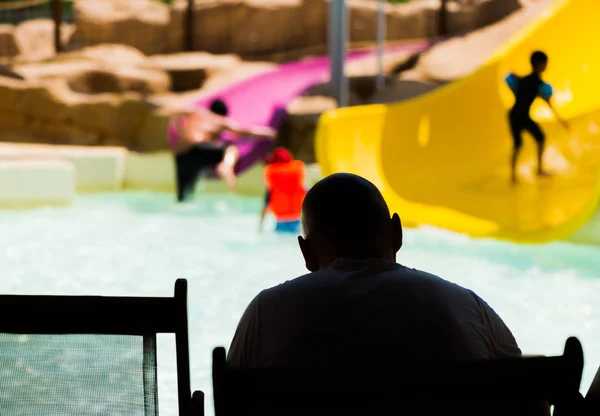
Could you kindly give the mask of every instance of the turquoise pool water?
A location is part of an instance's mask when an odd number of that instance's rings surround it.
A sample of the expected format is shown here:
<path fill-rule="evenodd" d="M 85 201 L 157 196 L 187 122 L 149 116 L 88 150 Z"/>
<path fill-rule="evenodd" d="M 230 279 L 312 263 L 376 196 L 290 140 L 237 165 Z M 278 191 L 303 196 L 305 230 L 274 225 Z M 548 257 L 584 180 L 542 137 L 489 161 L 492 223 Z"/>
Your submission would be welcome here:
<path fill-rule="evenodd" d="M 239 318 L 247 304 L 258 291 L 306 272 L 294 236 L 281 236 L 268 232 L 258 233 L 257 218 L 262 199 L 228 195 L 198 195 L 194 202 L 176 206 L 171 195 L 146 193 L 125 193 L 82 197 L 70 208 L 45 208 L 32 211 L 0 211 L 0 262 L 1 268 L 0 293 L 21 294 L 81 294 L 151 296 L 171 296 L 175 278 L 187 278 L 189 283 L 189 317 L 192 388 L 207 391 L 207 413 L 212 415 L 210 368 L 212 347 L 221 345 L 228 346 Z M 399 262 L 435 273 L 476 291 L 494 307 L 513 331 L 525 354 L 561 354 L 566 337 L 576 335 L 583 341 L 586 361 L 582 391 L 586 391 L 600 362 L 600 248 L 558 243 L 530 246 L 479 240 L 434 229 L 406 230 L 404 247 L 398 257 Z M 176 415 L 175 364 L 173 338 L 159 337 L 159 403 L 161 415 Z M 6 372 L 12 358 L 6 353 L 0 356 L 3 383 L 27 387 L 27 382 L 17 379 L 16 372 Z M 43 369 L 29 369 L 29 383 L 38 383 Z M 94 344 L 81 344 L 82 354 Z M 31 340 L 17 340 L 33 346 Z M 104 414 L 99 407 L 94 414 Z"/>

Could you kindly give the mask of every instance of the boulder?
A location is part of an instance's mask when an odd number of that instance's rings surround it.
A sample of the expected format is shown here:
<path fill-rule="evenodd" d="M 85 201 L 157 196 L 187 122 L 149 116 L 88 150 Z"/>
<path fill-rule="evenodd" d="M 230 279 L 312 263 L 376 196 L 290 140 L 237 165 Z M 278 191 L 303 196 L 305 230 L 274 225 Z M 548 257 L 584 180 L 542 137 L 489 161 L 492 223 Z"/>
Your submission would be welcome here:
<path fill-rule="evenodd" d="M 54 40 L 54 31 L 55 27 L 54 22 L 50 19 L 31 19 L 23 22 L 16 26 L 14 32 L 15 40 L 18 46 L 19 52 L 19 61 L 32 62 L 48 59 L 56 55 Z M 75 25 L 65 23 L 61 25 L 61 40 L 63 44 L 67 43 L 75 30 Z"/>
<path fill-rule="evenodd" d="M 116 66 L 129 65 L 141 65 L 145 63 L 147 59 L 146 55 L 138 49 L 132 46 L 123 44 L 102 43 L 96 45 L 90 46 L 74 51 L 63 53 L 57 57 L 57 61 L 66 61 L 83 60 L 96 62 L 100 62 L 106 65 Z"/>
<path fill-rule="evenodd" d="M 38 63 L 18 64 L 13 67 L 13 71 L 24 79 L 33 80 L 70 79 L 77 76 L 83 72 L 87 71 L 91 71 L 97 68 L 98 64 L 92 61 L 78 60 L 71 61 L 59 61 L 44 63 Z"/>
<path fill-rule="evenodd" d="M 278 136 L 278 140 L 281 145 L 290 149 L 296 158 L 300 159 L 307 163 L 312 163 L 315 161 L 314 142 L 314 137 L 318 120 L 322 113 L 326 111 L 337 107 L 336 101 L 332 98 L 321 96 L 315 96 L 311 97 L 301 97 L 291 102 L 286 108 L 287 116 L 281 128 Z"/>
<path fill-rule="evenodd" d="M 480 67 L 491 55 L 494 51 L 508 40 L 515 32 L 524 27 L 540 13 L 546 6 L 548 2 L 541 2 L 531 4 L 508 17 L 492 25 L 469 34 L 463 37 L 456 37 L 435 46 L 422 54 L 417 65 L 417 69 L 432 80 L 445 81 L 452 81 L 467 76 Z M 479 7 L 484 7 L 482 2 Z"/>
<path fill-rule="evenodd" d="M 99 145 L 118 145 L 137 150 L 146 151 L 166 150 L 167 146 L 165 135 L 170 108 L 177 108 L 212 91 L 272 69 L 274 65 L 260 62 L 242 64 L 236 56 L 211 57 L 207 54 L 195 54 L 189 67 L 203 67 L 209 81 L 204 87 L 188 94 L 170 94 L 170 76 L 159 66 L 174 69 L 184 61 L 185 54 L 170 61 L 165 57 L 147 58 L 134 48 L 118 48 L 104 45 L 67 53 L 44 63 L 34 63 L 0 66 L 0 87 L 0 140 L 37 143 Z"/>
<path fill-rule="evenodd" d="M 385 7 L 386 17 L 386 39 L 391 40 L 413 38 L 423 38 L 437 35 L 436 19 L 439 8 L 436 1 L 417 1 L 403 4 L 392 4 L 386 3 Z M 348 2 L 350 21 L 350 40 L 357 42 L 376 41 L 378 6 L 377 1 L 352 0 Z"/>
<path fill-rule="evenodd" d="M 102 143 L 109 140 L 112 145 L 117 138 L 123 147 L 134 148 L 137 141 L 140 130 L 153 110 L 153 106 L 148 102 L 140 100 L 139 95 L 131 93 L 125 94 L 104 94 L 97 96 L 93 100 L 87 95 L 77 95 L 76 101 L 70 105 L 73 110 L 70 122 L 88 131 L 98 133 Z"/>
<path fill-rule="evenodd" d="M 443 85 L 443 83 L 431 82 L 413 79 L 394 78 L 387 82 L 382 90 L 374 92 L 375 93 L 364 101 L 368 104 L 389 104 L 412 99 L 431 92 Z"/>
<path fill-rule="evenodd" d="M 0 24 L 0 58 L 11 58 L 19 54 L 19 50 L 17 44 L 14 34 L 14 25 L 8 24 Z"/>
<path fill-rule="evenodd" d="M 24 79 L 24 76 L 14 71 L 11 65 L 4 64 L 0 64 L 0 77 L 7 77 L 17 79 Z"/>
<path fill-rule="evenodd" d="M 200 89 L 208 78 L 220 72 L 230 70 L 236 66 L 242 64 L 240 58 L 234 55 L 223 55 L 217 56 L 201 52 L 192 52 L 167 55 L 155 55 L 147 59 L 147 66 L 157 68 L 165 72 L 169 75 L 172 88 L 172 91 L 179 92 Z"/>
<path fill-rule="evenodd" d="M 303 97 L 327 97 L 332 98 L 332 93 L 331 86 L 329 81 L 326 82 L 312 85 L 304 91 Z M 348 95 L 348 105 L 351 106 L 359 105 L 363 104 L 363 100 L 361 99 L 360 94 L 355 93 L 355 89 L 364 87 L 363 82 L 359 77 L 348 78 L 348 84 L 349 88 Z M 361 86 L 357 85 L 361 83 Z"/>
<path fill-rule="evenodd" d="M 212 53 L 235 53 L 245 58 L 262 58 L 273 55 L 285 55 L 303 49 L 321 47 L 327 45 L 329 18 L 329 2 L 325 0 L 195 0 L 193 15 L 195 49 Z M 155 0 L 75 0 L 75 20 L 78 28 L 67 43 L 67 49 L 75 49 L 88 45 L 110 42 L 135 46 L 148 55 L 181 52 L 184 48 L 187 6 L 187 0 L 177 0 L 169 6 Z M 400 4 L 386 4 L 387 39 L 392 40 L 429 37 L 438 35 L 439 0 L 421 0 Z M 448 23 L 452 33 L 462 33 L 497 20 L 519 7 L 519 0 L 478 0 L 468 4 L 450 2 Z M 375 40 L 377 23 L 377 1 L 349 0 L 350 17 L 350 39 L 354 42 L 371 42 Z"/>
<path fill-rule="evenodd" d="M 57 124 L 41 119 L 29 119 L 26 127 L 17 128 L 13 126 L 6 126 L 0 137 L 1 141 L 20 143 L 31 143 L 64 144 L 94 146 L 103 144 L 99 134 L 84 130 L 72 125 L 61 124 Z"/>
<path fill-rule="evenodd" d="M 0 94 L 3 98 L 0 102 L 0 140 L 32 141 L 50 143 L 89 144 L 105 145 L 112 144 L 116 141 L 127 147 L 134 147 L 137 143 L 140 130 L 153 110 L 153 106 L 140 98 L 139 94 L 132 93 L 87 95 L 72 91 L 65 80 L 19 80 L 7 78 L 0 78 Z"/>
<path fill-rule="evenodd" d="M 135 48 L 127 45 L 103 44 L 92 46 L 77 51 L 62 53 L 49 61 L 37 63 L 21 63 L 14 66 L 14 71 L 28 79 L 71 79 L 79 76 L 84 72 L 98 70 L 112 70 L 117 71 L 126 67 L 141 67 L 147 59 L 145 55 Z"/>
<path fill-rule="evenodd" d="M 33 81 L 4 78 L 0 78 L 0 96 L 3 98 L 0 101 L 0 112 L 15 112 L 21 114 L 28 119 L 41 119 L 46 121 L 62 123 L 69 119 L 71 115 L 71 108 L 70 104 L 72 93 L 64 80 L 53 80 L 47 81 L 31 80 Z"/>
<path fill-rule="evenodd" d="M 66 53 L 49 62 L 44 63 L 24 64 L 16 65 L 13 71 L 27 79 L 48 80 L 53 79 L 66 80 L 71 89 L 77 92 L 89 94 L 108 93 L 116 93 L 130 91 L 146 94 L 154 94 L 168 92 L 171 87 L 169 75 L 159 68 L 146 66 L 147 58 L 138 50 L 130 46 L 109 44 L 89 47 L 78 51 Z"/>
<path fill-rule="evenodd" d="M 194 19 L 194 32 L 195 49 L 216 53 L 235 53 L 245 57 L 254 56 L 305 46 L 308 40 L 305 36 L 314 25 L 304 26 L 306 14 L 302 12 L 303 0 L 200 0 L 195 2 Z M 184 19 L 187 5 L 185 1 L 178 1 L 173 5 L 171 13 L 171 26 L 169 32 L 169 42 L 171 51 L 182 50 L 184 35 Z M 319 26 L 324 29 L 324 20 Z"/>
<path fill-rule="evenodd" d="M 385 4 L 386 19 L 386 39 L 395 40 L 410 38 L 425 38 L 439 35 L 439 0 L 423 0 L 400 4 Z M 521 4 L 519 0 L 480 0 L 469 3 L 448 2 L 448 29 L 451 34 L 464 33 L 487 25 L 507 16 L 520 8 Z M 351 0 L 348 3 L 350 17 L 350 38 L 354 42 L 376 41 L 377 25 L 377 1 Z"/>
<path fill-rule="evenodd" d="M 151 111 L 148 117 L 145 118 L 144 123 L 140 126 L 140 130 L 131 148 L 141 152 L 145 152 L 162 151 L 168 149 L 167 138 L 166 133 L 170 117 L 173 113 L 174 109 L 166 108 L 156 108 Z"/>
<path fill-rule="evenodd" d="M 68 80 L 70 87 L 75 91 L 88 94 L 109 93 L 119 93 L 131 91 L 140 93 L 145 95 L 166 92 L 170 90 L 171 84 L 169 77 L 164 71 L 152 69 L 129 67 L 121 67 L 123 68 L 103 69 L 95 69 L 87 71 L 83 71 L 72 77 Z"/>
<path fill-rule="evenodd" d="M 152 102 L 161 107 L 170 108 L 181 108 L 186 106 L 191 102 L 197 101 L 211 94 L 235 84 L 239 83 L 273 70 L 277 65 L 265 62 L 241 62 L 240 64 L 226 70 L 220 71 L 210 76 L 202 86 L 202 88 L 179 93 L 171 92 L 169 93 L 156 95 L 152 97 Z"/>
<path fill-rule="evenodd" d="M 365 104 L 375 92 L 378 69 L 377 57 L 370 56 L 350 62 L 345 65 L 345 72 L 348 78 L 349 92 L 348 102 L 349 106 Z M 386 52 L 383 56 L 383 70 L 385 78 L 385 83 L 388 84 L 394 79 L 393 75 L 412 68 L 416 65 L 419 55 L 405 52 Z M 329 82 L 314 84 L 306 90 L 304 95 L 309 96 L 331 96 L 331 90 Z"/>
<path fill-rule="evenodd" d="M 419 54 L 416 54 L 408 52 L 384 52 L 382 59 L 383 63 L 383 71 L 385 74 L 398 73 L 411 68 L 415 66 L 418 60 Z M 370 56 L 365 58 L 352 61 L 345 65 L 345 72 L 348 77 L 363 76 L 373 76 L 378 74 L 378 60 L 376 56 Z"/>
<path fill-rule="evenodd" d="M 167 53 L 168 44 L 166 35 L 170 21 L 170 14 L 169 7 L 161 2 L 150 0 L 74 0 L 74 15 L 77 28 L 67 47 L 71 49 L 102 43 L 120 43 L 133 46 L 147 54 Z"/>

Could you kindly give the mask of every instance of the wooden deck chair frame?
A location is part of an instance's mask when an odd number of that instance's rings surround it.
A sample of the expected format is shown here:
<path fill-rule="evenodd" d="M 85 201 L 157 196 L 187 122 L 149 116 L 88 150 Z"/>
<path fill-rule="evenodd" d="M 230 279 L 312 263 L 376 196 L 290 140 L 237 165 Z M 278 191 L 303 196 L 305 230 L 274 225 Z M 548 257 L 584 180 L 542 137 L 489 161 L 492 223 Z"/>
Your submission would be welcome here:
<path fill-rule="evenodd" d="M 179 416 L 204 414 L 204 394 L 196 391 L 192 400 L 190 382 L 190 368 L 187 311 L 187 281 L 179 278 L 175 283 L 174 297 L 115 297 L 93 296 L 42 296 L 20 295 L 0 295 L 0 316 L 10 318 L 0 320 L 0 333 L 61 335 L 72 334 L 89 334 L 154 336 L 159 333 L 175 333 Z"/>
<path fill-rule="evenodd" d="M 314 414 L 314 409 L 326 409 L 325 414 L 362 414 L 366 415 L 387 414 L 415 414 L 397 405 L 404 400 L 472 400 L 479 401 L 496 400 L 545 401 L 555 406 L 554 414 L 566 416 L 581 414 L 583 399 L 579 392 L 583 368 L 583 350 L 578 338 L 571 337 L 566 342 L 563 355 L 552 357 L 534 357 L 468 362 L 421 363 L 409 362 L 400 368 L 372 369 L 359 368 L 351 369 L 234 369 L 227 365 L 225 348 L 219 347 L 213 350 L 213 384 L 215 416 L 285 414 L 289 409 L 301 414 Z M 374 402 L 385 408 L 384 402 L 395 406 L 395 412 L 381 411 Z"/>

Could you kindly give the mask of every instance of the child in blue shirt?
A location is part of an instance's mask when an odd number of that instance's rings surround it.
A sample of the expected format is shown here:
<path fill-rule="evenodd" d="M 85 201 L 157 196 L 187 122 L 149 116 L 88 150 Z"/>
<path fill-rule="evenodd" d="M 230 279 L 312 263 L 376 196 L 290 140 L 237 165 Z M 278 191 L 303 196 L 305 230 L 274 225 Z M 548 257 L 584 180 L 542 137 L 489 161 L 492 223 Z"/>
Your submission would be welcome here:
<path fill-rule="evenodd" d="M 545 135 L 538 123 L 533 120 L 530 115 L 530 110 L 534 100 L 538 97 L 542 98 L 549 106 L 555 114 L 557 119 L 566 127 L 568 127 L 566 122 L 561 119 L 552 105 L 551 100 L 553 93 L 552 87 L 541 79 L 541 74 L 546 70 L 548 62 L 548 57 L 544 52 L 536 51 L 531 56 L 530 60 L 532 67 L 532 72 L 528 75 L 524 77 L 520 77 L 511 72 L 506 78 L 506 82 L 515 95 L 515 102 L 509 113 L 509 120 L 510 128 L 513 139 L 513 152 L 511 162 L 511 179 L 513 183 L 517 183 L 516 172 L 516 165 L 519 153 L 522 146 L 522 131 L 525 130 L 531 134 L 537 143 L 538 153 L 538 176 L 546 176 L 549 174 L 543 169 L 542 162 L 542 158 L 545 146 Z"/>

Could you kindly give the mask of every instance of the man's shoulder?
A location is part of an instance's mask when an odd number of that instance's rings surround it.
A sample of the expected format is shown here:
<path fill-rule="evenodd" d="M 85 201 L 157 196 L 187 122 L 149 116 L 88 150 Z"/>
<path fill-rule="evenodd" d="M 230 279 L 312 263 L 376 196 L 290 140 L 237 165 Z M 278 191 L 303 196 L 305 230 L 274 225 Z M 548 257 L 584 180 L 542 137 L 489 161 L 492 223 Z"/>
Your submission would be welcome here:
<path fill-rule="evenodd" d="M 343 270 L 330 267 L 323 270 L 302 275 L 262 291 L 259 296 L 263 299 L 271 299 L 275 297 L 294 296 L 301 296 L 309 292 L 315 291 L 319 291 L 330 286 L 339 280 L 352 275 L 354 271 Z M 396 282 L 403 285 L 408 284 L 417 284 L 432 287 L 436 287 L 441 288 L 446 287 L 464 291 L 468 290 L 456 284 L 446 280 L 439 276 L 419 269 L 411 268 L 399 264 L 394 268 L 378 270 L 368 277 L 369 281 L 373 281 L 373 285 L 384 280 L 391 283 Z"/>
<path fill-rule="evenodd" d="M 325 278 L 331 273 L 330 269 L 327 269 L 315 272 L 311 272 L 286 281 L 275 286 L 265 289 L 260 292 L 260 296 L 263 298 L 283 295 L 289 293 L 294 293 L 303 288 L 311 288 L 320 286 Z"/>

